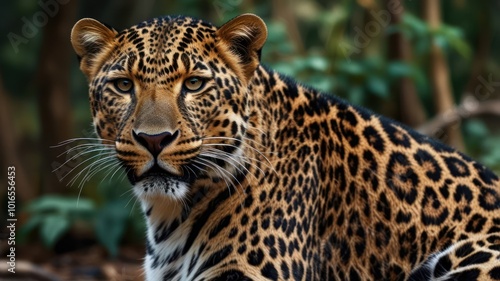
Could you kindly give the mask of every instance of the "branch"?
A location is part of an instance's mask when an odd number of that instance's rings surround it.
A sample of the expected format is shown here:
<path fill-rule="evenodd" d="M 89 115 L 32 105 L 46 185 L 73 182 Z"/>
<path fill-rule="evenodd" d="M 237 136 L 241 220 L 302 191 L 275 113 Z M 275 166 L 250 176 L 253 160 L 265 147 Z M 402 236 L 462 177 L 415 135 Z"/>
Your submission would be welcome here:
<path fill-rule="evenodd" d="M 459 105 L 443 113 L 436 116 L 428 122 L 417 128 L 418 132 L 428 135 L 432 135 L 446 128 L 463 120 L 480 115 L 490 114 L 491 115 L 500 115 L 500 100 L 496 100 L 480 101 L 468 94 Z"/>

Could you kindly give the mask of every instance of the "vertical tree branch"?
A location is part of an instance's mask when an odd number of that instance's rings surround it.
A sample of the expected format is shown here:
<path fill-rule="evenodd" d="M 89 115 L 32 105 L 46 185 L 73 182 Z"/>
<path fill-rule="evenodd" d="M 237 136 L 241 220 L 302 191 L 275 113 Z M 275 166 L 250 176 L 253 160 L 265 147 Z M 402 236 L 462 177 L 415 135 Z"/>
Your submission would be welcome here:
<path fill-rule="evenodd" d="M 430 73 L 433 92 L 433 96 L 437 114 L 442 114 L 454 108 L 453 94 L 450 79 L 449 71 L 445 57 L 441 49 L 433 42 L 431 47 L 430 56 Z M 432 0 L 423 0 L 424 13 L 424 17 L 427 21 L 429 25 L 433 30 L 437 30 L 441 23 L 440 1 Z M 437 136 L 443 141 L 452 146 L 463 151 L 464 145 L 458 124 L 455 124 L 445 129 L 444 133 Z"/>
<path fill-rule="evenodd" d="M 0 134 L 0 151 L 2 156 L 0 158 L 0 167 L 6 175 L 7 167 L 11 166 L 15 166 L 16 177 L 15 181 L 16 185 L 16 193 L 22 202 L 28 201 L 37 195 L 37 190 L 30 188 L 32 186 L 29 181 L 23 164 L 17 152 L 19 150 L 17 146 L 18 142 L 16 142 L 16 132 L 12 116 L 11 104 L 3 84 L 1 77 L 0 78 L 0 131 L 5 132 L 5 133 Z M 2 198 L 6 191 L 7 193 L 7 188 L 1 188 L 1 194 Z"/>
<path fill-rule="evenodd" d="M 37 79 L 38 97 L 39 110 L 41 125 L 40 148 L 42 155 L 41 171 L 43 187 L 45 192 L 55 192 L 59 193 L 64 191 L 64 186 L 56 177 L 52 170 L 52 165 L 56 160 L 57 152 L 49 147 L 70 138 L 73 124 L 72 119 L 72 112 L 70 104 L 70 70 L 72 54 L 70 43 L 70 32 L 76 18 L 77 1 L 70 1 L 66 4 L 60 5 L 58 13 L 54 17 L 49 19 L 46 26 L 43 29 L 43 35 Z"/>
<path fill-rule="evenodd" d="M 399 97 L 399 117 L 400 121 L 414 128 L 422 124 L 426 120 L 426 115 L 416 89 L 414 82 L 409 77 L 405 77 L 401 79 L 393 86 L 392 91 L 396 92 Z M 390 61 L 396 61 L 409 62 L 411 58 L 411 48 L 408 41 L 406 40 L 401 32 L 397 32 L 390 35 L 388 39 L 389 43 L 388 50 L 388 56 Z M 396 11 L 393 9 L 388 9 L 391 16 L 391 25 L 400 24 L 403 13 L 403 2 L 399 0 L 386 0 L 386 6 L 389 7 L 389 5 L 401 7 L 400 11 Z"/>
<path fill-rule="evenodd" d="M 273 0 L 272 3 L 272 10 L 273 18 L 279 20 L 284 21 L 287 27 L 289 37 L 292 41 L 300 54 L 302 54 L 306 51 L 301 37 L 296 17 L 294 14 L 292 9 L 290 9 L 290 1 L 284 0 Z"/>

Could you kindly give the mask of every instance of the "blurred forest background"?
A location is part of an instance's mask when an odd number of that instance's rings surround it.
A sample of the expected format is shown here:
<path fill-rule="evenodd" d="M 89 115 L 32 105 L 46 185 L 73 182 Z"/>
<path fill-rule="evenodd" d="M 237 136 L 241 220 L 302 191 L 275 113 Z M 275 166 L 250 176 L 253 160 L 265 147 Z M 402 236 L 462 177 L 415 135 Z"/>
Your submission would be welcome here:
<path fill-rule="evenodd" d="M 190 0 L 183 1 L 132 0 L 21 0 L 1 2 L 0 7 L 0 104 L 1 224 L 7 221 L 7 167 L 14 166 L 16 170 L 16 216 L 17 220 L 16 253 L 19 270 L 43 280 L 141 280 L 140 265 L 143 253 L 144 228 L 141 215 L 122 172 L 104 169 L 102 173 L 85 177 L 86 160 L 95 155 L 78 157 L 64 141 L 72 138 L 93 137 L 85 77 L 80 72 L 69 41 L 71 27 L 81 17 L 92 17 L 109 24 L 119 30 L 149 18 L 169 14 L 180 14 L 198 17 L 219 25 L 241 13 L 252 12 L 262 17 L 268 25 L 269 37 L 263 51 L 263 63 L 300 81 L 391 117 L 455 147 L 479 160 L 498 173 L 500 168 L 500 51 L 500 1 L 432 0 L 411 1 L 407 0 Z M 1 260 L 8 254 L 6 227 L 2 227 Z"/>

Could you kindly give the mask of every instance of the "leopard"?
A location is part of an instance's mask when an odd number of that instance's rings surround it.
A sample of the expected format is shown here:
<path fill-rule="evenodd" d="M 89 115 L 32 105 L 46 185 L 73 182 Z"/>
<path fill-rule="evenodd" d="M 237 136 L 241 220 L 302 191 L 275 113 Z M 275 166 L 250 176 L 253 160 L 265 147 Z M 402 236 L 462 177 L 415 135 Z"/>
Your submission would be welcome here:
<path fill-rule="evenodd" d="M 500 180 L 494 172 L 457 150 L 398 122 L 294 80 L 261 63 L 261 54 L 268 35 L 266 23 L 256 14 L 242 14 L 219 26 L 189 16 L 169 16 L 157 17 L 120 31 L 95 19 L 85 18 L 76 22 L 71 33 L 71 42 L 89 86 L 89 99 L 93 126 L 103 145 L 111 146 L 114 156 L 123 168 L 146 221 L 144 272 L 147 280 L 500 280 Z"/>

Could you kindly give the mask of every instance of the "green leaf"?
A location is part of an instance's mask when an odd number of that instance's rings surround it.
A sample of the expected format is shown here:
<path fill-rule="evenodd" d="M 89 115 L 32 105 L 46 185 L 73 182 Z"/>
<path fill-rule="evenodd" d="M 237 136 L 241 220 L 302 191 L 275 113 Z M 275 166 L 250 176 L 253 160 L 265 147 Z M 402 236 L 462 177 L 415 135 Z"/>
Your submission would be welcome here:
<path fill-rule="evenodd" d="M 22 225 L 16 238 L 20 240 L 20 241 L 24 241 L 27 236 L 38 227 L 41 225 L 46 216 L 41 214 L 35 214 L 34 216 L 30 217 L 28 221 Z"/>
<path fill-rule="evenodd" d="M 479 139 L 486 137 L 489 135 L 489 131 L 487 127 L 484 122 L 478 119 L 469 119 L 464 125 L 464 131 L 465 129 L 467 135 L 474 138 Z"/>
<path fill-rule="evenodd" d="M 321 71 L 325 71 L 327 70 L 329 65 L 328 63 L 328 59 L 323 57 L 317 56 L 313 56 L 308 59 L 307 62 L 309 66 L 310 67 L 315 70 Z"/>
<path fill-rule="evenodd" d="M 364 74 L 364 69 L 361 65 L 361 63 L 354 61 L 346 62 L 348 61 L 342 61 L 338 63 L 337 64 L 337 70 L 340 72 L 352 75 L 360 75 Z"/>
<path fill-rule="evenodd" d="M 30 213 L 48 213 L 52 212 L 63 213 L 70 213 L 74 212 L 78 213 L 85 212 L 89 212 L 93 211 L 95 207 L 93 201 L 83 198 L 65 197 L 53 195 L 47 195 L 33 201 L 27 206 L 26 211 Z"/>
<path fill-rule="evenodd" d="M 40 235 L 41 235 L 43 242 L 47 247 L 52 247 L 59 238 L 68 230 L 70 226 L 70 222 L 65 216 L 59 215 L 46 216 L 41 223 Z"/>
<path fill-rule="evenodd" d="M 99 210 L 95 223 L 95 229 L 97 237 L 101 244 L 103 244 L 112 256 L 117 256 L 119 244 L 124 232 L 127 222 L 128 215 L 130 211 L 126 206 L 126 201 L 122 200 L 118 200 L 116 201 L 112 201 L 105 205 Z"/>
<path fill-rule="evenodd" d="M 362 104 L 364 99 L 364 92 L 361 86 L 354 86 L 349 90 L 348 97 L 349 101 L 355 104 Z"/>
<path fill-rule="evenodd" d="M 464 36 L 462 31 L 458 28 L 446 25 L 441 25 L 434 33 L 434 40 L 440 47 L 445 48 L 449 46 L 459 53 L 463 58 L 469 58 L 472 52 L 470 47 L 463 38 Z"/>
<path fill-rule="evenodd" d="M 388 98 L 389 96 L 389 91 L 386 82 L 378 77 L 374 76 L 370 76 L 368 79 L 367 84 L 368 89 L 372 92 L 377 96 L 384 98 Z"/>
<path fill-rule="evenodd" d="M 404 13 L 402 19 L 403 24 L 413 31 L 413 33 L 415 33 L 417 37 L 425 36 L 428 34 L 429 30 L 428 24 L 424 21 L 417 17 L 409 13 Z"/>
<path fill-rule="evenodd" d="M 387 72 L 390 78 L 410 77 L 413 75 L 414 71 L 414 67 L 411 65 L 407 63 L 400 61 L 396 61 L 388 64 L 387 68 Z"/>

